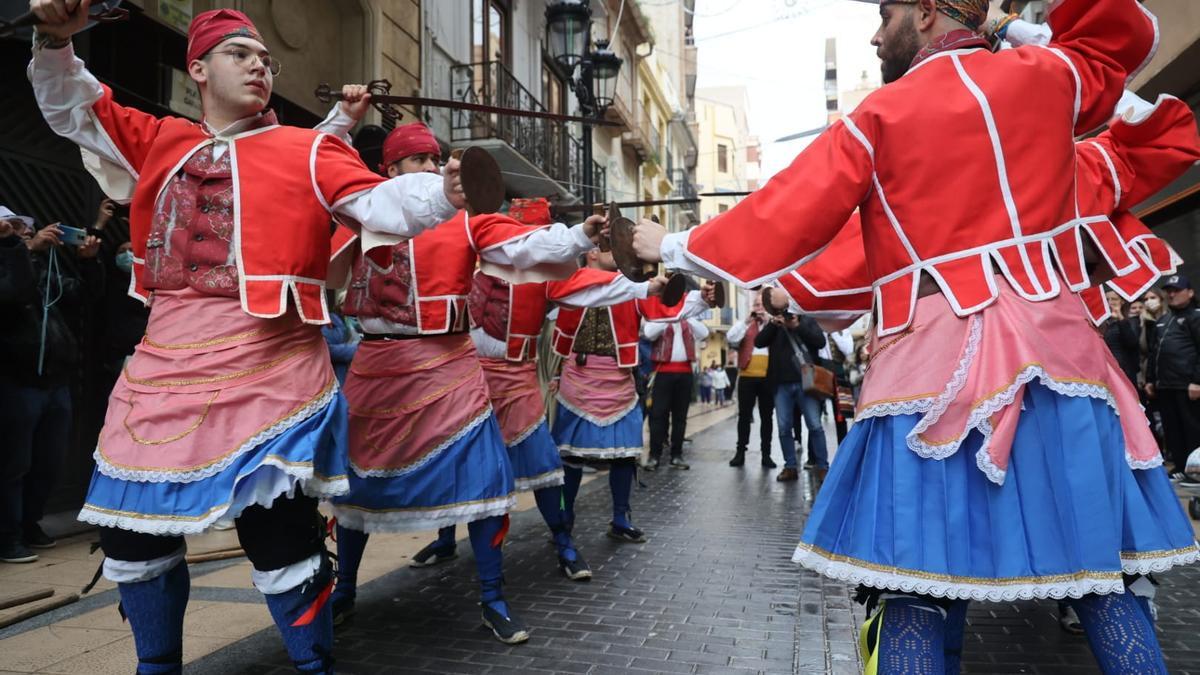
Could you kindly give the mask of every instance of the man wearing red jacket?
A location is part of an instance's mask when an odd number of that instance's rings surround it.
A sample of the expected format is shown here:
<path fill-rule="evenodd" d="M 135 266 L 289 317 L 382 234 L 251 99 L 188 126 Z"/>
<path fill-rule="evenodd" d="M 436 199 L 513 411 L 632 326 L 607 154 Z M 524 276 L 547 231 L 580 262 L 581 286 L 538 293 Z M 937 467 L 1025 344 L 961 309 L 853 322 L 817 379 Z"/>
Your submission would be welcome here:
<path fill-rule="evenodd" d="M 320 131 L 280 126 L 266 106 L 278 67 L 251 21 L 239 11 L 218 10 L 197 14 L 188 30 L 187 71 L 200 87 L 204 119 L 159 118 L 119 105 L 74 55 L 70 37 L 86 24 L 89 1 L 36 0 L 31 7 L 40 19 L 29 74 L 38 103 L 50 127 L 96 157 L 106 185 L 135 184 L 129 217 L 134 258 L 131 294 L 152 305 L 146 335 L 115 385 L 95 454 L 97 466 L 79 519 L 99 526 L 104 576 L 118 584 L 122 607 L 134 634 L 139 673 L 173 673 L 181 669 L 183 618 L 190 588 L 183 536 L 199 534 L 218 524 L 234 524 L 253 567 L 252 581 L 262 593 L 298 671 L 332 673 L 331 566 L 324 547 L 325 528 L 316 501 L 347 492 L 346 409 L 318 326 L 329 321 L 324 295 L 331 218 L 395 242 L 438 224 L 464 204 L 454 165 L 445 177 L 411 176 L 387 181 L 366 169 L 350 147 Z"/>
<path fill-rule="evenodd" d="M 832 127 L 760 190 L 730 211 L 687 233 L 669 235 L 643 221 L 633 242 L 641 258 L 751 286 L 773 280 L 819 255 L 858 208 L 877 320 L 877 342 L 858 420 L 838 453 L 793 559 L 812 570 L 865 586 L 879 606 L 863 630 L 870 667 L 882 672 L 943 671 L 946 615 L 962 601 L 1070 596 L 1105 672 L 1167 672 L 1150 621 L 1124 586 L 1123 576 L 1194 562 L 1200 551 L 1164 473 L 1153 437 L 1136 421 L 1137 399 L 1117 366 L 1090 356 L 1106 351 L 1073 293 L 1089 288 L 1095 270 L 1123 277 L 1143 266 L 1132 241 L 1109 216 L 1111 205 L 1099 206 L 1080 198 L 1074 138 L 1107 121 L 1124 85 L 1153 54 L 1156 22 L 1136 0 L 1061 0 L 1047 16 L 1054 36 L 1048 47 L 1023 47 L 992 53 L 978 34 L 989 8 L 984 0 L 882 0 L 877 44 L 887 84 Z M 758 232 L 773 245 L 758 248 L 743 235 Z"/>

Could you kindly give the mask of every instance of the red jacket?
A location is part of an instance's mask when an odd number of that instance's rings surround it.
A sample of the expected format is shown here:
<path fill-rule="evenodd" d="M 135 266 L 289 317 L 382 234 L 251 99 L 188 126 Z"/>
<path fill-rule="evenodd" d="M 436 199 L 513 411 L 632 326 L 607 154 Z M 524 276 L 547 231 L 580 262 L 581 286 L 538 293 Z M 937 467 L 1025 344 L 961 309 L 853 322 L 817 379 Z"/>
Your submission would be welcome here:
<path fill-rule="evenodd" d="M 1090 284 L 1082 261 L 1085 236 L 1107 257 L 1116 274 L 1127 274 L 1139 265 L 1108 215 L 1110 208 L 1085 209 L 1076 186 L 1074 137 L 1102 125 L 1108 119 L 1126 81 L 1150 58 L 1158 33 L 1152 16 L 1135 0 L 1064 0 L 1053 4 L 1048 17 L 1054 36 L 1049 48 L 1023 47 L 993 53 L 984 49 L 944 51 L 931 56 L 876 92 L 814 141 L 794 162 L 736 207 L 689 232 L 685 251 L 695 263 L 745 286 L 753 286 L 787 273 L 816 256 L 840 231 L 856 208 L 860 211 L 870 280 L 876 292 L 880 334 L 901 332 L 911 322 L 919 275 L 929 273 L 957 313 L 962 317 L 990 305 L 998 295 L 992 266 L 997 266 L 1020 295 L 1033 301 L 1053 298 L 1065 287 L 1077 292 Z"/>
<path fill-rule="evenodd" d="M 512 361 L 537 360 L 537 342 L 548 310 L 547 284 L 543 282 L 535 283 L 513 284 L 477 270 L 474 276 L 474 282 L 468 298 L 468 308 L 473 325 L 482 329 L 487 335 L 506 344 L 506 359 Z"/>

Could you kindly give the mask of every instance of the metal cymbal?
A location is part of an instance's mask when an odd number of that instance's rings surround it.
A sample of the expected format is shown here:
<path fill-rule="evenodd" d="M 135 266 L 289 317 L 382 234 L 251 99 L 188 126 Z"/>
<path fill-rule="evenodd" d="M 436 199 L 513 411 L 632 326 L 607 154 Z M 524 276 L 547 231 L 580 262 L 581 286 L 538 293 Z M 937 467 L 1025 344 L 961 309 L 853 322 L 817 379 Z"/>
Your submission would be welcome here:
<path fill-rule="evenodd" d="M 727 294 L 725 282 L 716 282 L 714 290 L 714 303 L 716 308 L 725 308 L 727 301 Z"/>
<path fill-rule="evenodd" d="M 464 149 L 459 156 L 462 184 L 468 205 L 468 214 L 473 215 L 497 212 L 503 203 L 505 195 L 505 188 L 500 167 L 491 154 L 481 147 L 472 146 Z"/>
<path fill-rule="evenodd" d="M 688 290 L 688 283 L 685 274 L 676 273 L 670 277 L 662 293 L 661 298 L 662 303 L 670 308 L 682 301 Z"/>
<path fill-rule="evenodd" d="M 627 218 L 619 216 L 610 220 L 611 243 L 613 258 L 620 272 L 632 281 L 639 282 L 647 281 L 655 276 L 657 269 L 656 265 L 646 263 L 637 258 L 633 248 L 633 240 L 635 225 L 633 221 Z"/>

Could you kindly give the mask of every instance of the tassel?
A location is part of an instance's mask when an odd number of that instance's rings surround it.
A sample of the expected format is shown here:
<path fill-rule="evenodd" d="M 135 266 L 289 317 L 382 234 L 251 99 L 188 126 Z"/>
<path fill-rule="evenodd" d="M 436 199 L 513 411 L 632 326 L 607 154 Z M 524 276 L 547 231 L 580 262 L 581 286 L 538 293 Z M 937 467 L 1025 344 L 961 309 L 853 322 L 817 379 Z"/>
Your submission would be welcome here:
<path fill-rule="evenodd" d="M 300 627 L 310 625 L 320 612 L 333 590 L 335 582 L 331 579 L 330 581 L 317 597 L 309 608 L 290 625 L 293 627 Z"/>
<path fill-rule="evenodd" d="M 508 514 L 505 514 L 500 528 L 494 536 L 491 543 L 491 547 L 498 549 L 502 544 L 508 532 L 510 524 L 510 518 Z"/>

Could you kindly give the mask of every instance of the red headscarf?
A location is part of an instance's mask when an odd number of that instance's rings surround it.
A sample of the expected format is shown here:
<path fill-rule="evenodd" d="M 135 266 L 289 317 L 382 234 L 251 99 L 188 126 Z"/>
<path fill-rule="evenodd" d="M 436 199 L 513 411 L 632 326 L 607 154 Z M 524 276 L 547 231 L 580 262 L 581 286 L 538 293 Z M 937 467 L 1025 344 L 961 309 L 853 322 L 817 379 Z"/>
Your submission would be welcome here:
<path fill-rule="evenodd" d="M 187 63 L 201 58 L 224 40 L 235 37 L 244 37 L 263 42 L 262 38 L 248 16 L 241 12 L 229 9 L 220 9 L 203 12 L 194 17 L 190 24 L 188 32 Z"/>
<path fill-rule="evenodd" d="M 425 153 L 440 156 L 441 150 L 437 140 L 432 131 L 424 124 L 419 121 L 399 126 L 392 130 L 384 141 L 382 152 L 382 163 L 379 171 L 386 171 L 387 167 L 393 163 L 410 156 Z"/>
<path fill-rule="evenodd" d="M 546 225 L 554 223 L 550 214 L 549 203 L 545 198 L 513 198 L 510 203 L 508 214 L 511 218 L 527 225 Z"/>

